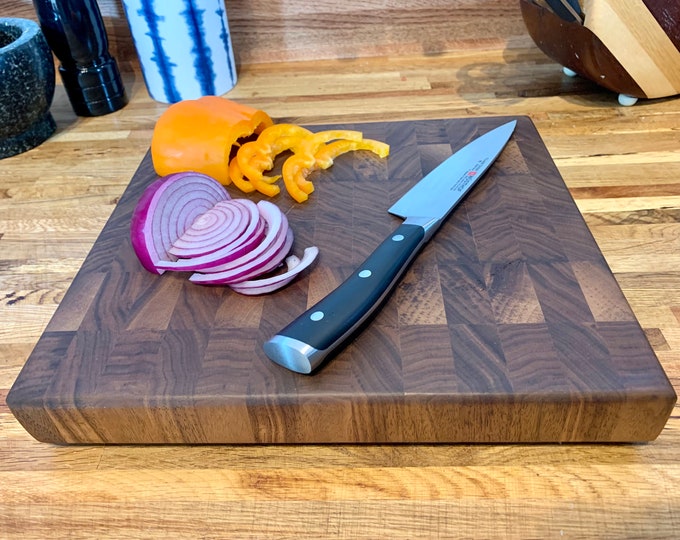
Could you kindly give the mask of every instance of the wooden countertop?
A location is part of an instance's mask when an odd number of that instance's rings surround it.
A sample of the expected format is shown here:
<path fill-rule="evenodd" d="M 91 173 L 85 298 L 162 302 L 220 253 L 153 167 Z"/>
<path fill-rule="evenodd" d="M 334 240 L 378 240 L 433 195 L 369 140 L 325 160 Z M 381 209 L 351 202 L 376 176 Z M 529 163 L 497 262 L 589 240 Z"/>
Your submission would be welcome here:
<path fill-rule="evenodd" d="M 322 538 L 579 537 L 673 537 L 680 522 L 680 418 L 677 407 L 658 440 L 646 445 L 547 445 L 525 446 L 414 445 L 364 446 L 54 446 L 36 442 L 20 427 L 5 405 L 5 396 L 149 146 L 154 121 L 166 107 L 149 99 L 138 71 L 124 75 L 131 101 L 122 111 L 100 118 L 76 118 L 60 85 L 52 108 L 59 132 L 35 150 L 0 161 L 0 405 L 0 535 L 4 538 L 143 538 Z M 306 123 L 526 114 L 534 121 L 673 385 L 680 388 L 680 99 L 657 100 L 622 109 L 613 95 L 582 80 L 564 78 L 559 67 L 534 48 L 458 52 L 431 56 L 241 65 L 239 84 L 228 96 L 267 110 L 275 119 Z"/>

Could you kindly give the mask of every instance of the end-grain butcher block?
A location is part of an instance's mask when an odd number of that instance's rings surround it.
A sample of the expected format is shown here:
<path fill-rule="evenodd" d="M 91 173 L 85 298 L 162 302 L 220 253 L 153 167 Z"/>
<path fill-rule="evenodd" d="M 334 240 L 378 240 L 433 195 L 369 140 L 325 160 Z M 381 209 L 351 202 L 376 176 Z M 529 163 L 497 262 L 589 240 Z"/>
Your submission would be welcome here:
<path fill-rule="evenodd" d="M 268 360 L 261 345 L 344 280 L 401 221 L 386 209 L 419 179 L 468 141 L 510 119 L 492 117 L 341 125 L 392 145 L 386 160 L 364 151 L 340 156 L 330 170 L 314 173 L 315 191 L 305 204 L 294 203 L 284 192 L 273 200 L 286 214 L 296 236 L 296 250 L 314 244 L 320 250 L 317 262 L 284 290 L 249 298 L 226 288 L 195 285 L 179 273 L 151 274 L 142 268 L 129 243 L 129 227 L 132 211 L 144 188 L 157 178 L 147 154 L 7 397 L 9 407 L 24 427 L 38 440 L 59 443 L 216 443 L 613 442 L 650 441 L 660 433 L 676 400 L 675 393 L 531 121 L 523 116 L 501 156 L 418 256 L 382 308 L 340 352 L 312 375 L 298 375 Z"/>

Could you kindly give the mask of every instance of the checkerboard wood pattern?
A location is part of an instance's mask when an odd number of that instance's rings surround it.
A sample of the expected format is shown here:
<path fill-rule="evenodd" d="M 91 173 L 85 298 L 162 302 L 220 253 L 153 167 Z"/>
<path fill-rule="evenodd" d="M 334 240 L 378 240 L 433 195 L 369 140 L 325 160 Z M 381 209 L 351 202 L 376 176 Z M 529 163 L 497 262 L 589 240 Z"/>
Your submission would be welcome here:
<path fill-rule="evenodd" d="M 400 221 L 386 209 L 414 183 L 466 142 L 510 119 L 487 117 L 342 125 L 391 144 L 391 154 L 385 161 L 363 151 L 339 157 L 332 168 L 313 177 L 317 191 L 301 206 L 282 194 L 275 201 L 286 213 L 296 234 L 296 252 L 311 244 L 320 247 L 319 262 L 288 288 L 265 297 L 243 297 L 225 288 L 193 285 L 180 274 L 153 275 L 141 269 L 129 244 L 129 223 L 132 210 L 143 189 L 156 178 L 147 154 L 9 394 L 7 404 L 25 428 L 39 440 L 60 443 L 348 443 L 417 442 L 573 442 L 647 441 L 657 437 L 677 398 L 530 119 L 520 116 L 515 134 L 495 164 L 425 248 L 379 312 L 341 352 L 312 376 L 295 374 L 267 360 L 262 343 L 340 283 Z"/>

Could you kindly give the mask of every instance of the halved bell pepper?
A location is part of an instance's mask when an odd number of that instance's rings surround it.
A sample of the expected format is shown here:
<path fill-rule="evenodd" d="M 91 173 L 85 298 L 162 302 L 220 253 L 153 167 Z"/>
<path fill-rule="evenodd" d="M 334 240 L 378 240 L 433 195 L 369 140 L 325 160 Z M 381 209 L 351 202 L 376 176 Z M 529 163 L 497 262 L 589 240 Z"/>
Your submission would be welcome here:
<path fill-rule="evenodd" d="M 230 182 L 229 169 L 229 159 L 232 147 L 238 144 L 239 140 L 260 133 L 266 128 L 274 124 L 272 120 L 264 111 L 217 96 L 206 96 L 195 100 L 184 100 L 171 105 L 159 118 L 155 126 L 151 143 L 151 152 L 154 168 L 160 176 L 183 171 L 194 171 L 206 174 L 226 185 Z"/>

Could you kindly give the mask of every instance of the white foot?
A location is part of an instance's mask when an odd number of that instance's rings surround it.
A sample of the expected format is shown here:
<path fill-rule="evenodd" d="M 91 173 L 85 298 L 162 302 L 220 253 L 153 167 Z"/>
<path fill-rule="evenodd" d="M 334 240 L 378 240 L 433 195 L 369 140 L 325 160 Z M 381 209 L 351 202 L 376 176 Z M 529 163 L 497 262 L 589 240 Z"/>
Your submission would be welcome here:
<path fill-rule="evenodd" d="M 576 72 L 567 67 L 563 67 L 562 71 L 563 71 L 564 74 L 570 77 L 574 77 L 578 75 Z"/>
<path fill-rule="evenodd" d="M 624 94 L 619 94 L 618 99 L 619 104 L 623 106 L 631 106 L 635 104 L 638 100 L 638 98 Z"/>

